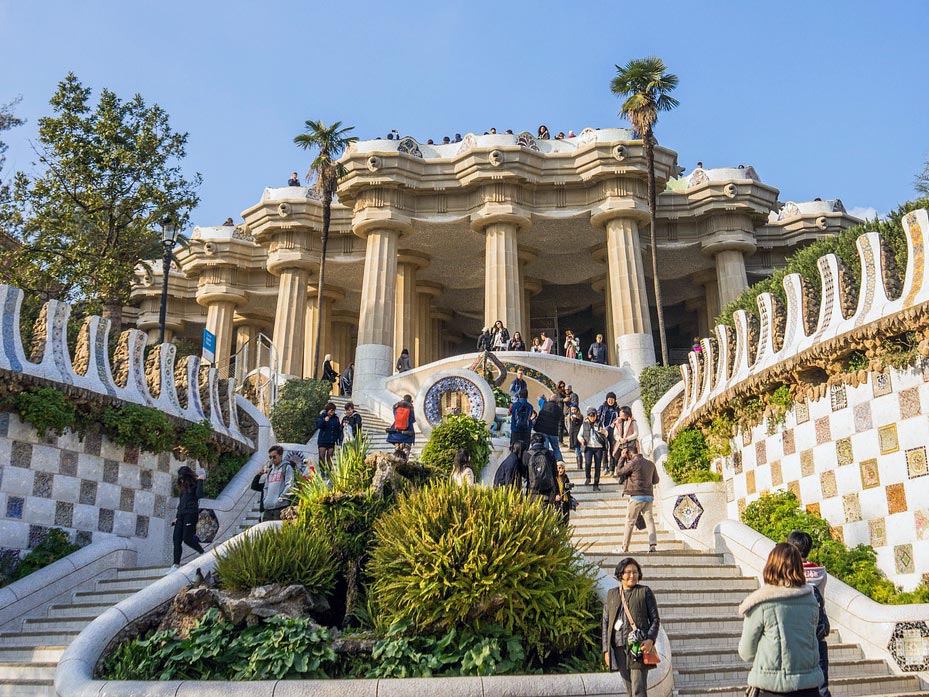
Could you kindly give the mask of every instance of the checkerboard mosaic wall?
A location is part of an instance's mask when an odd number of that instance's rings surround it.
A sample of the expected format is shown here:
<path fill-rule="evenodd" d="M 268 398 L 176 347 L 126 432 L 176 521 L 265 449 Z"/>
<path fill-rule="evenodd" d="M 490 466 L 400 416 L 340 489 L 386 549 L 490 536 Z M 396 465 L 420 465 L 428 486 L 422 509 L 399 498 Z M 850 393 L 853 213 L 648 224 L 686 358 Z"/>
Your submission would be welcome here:
<path fill-rule="evenodd" d="M 159 456 L 116 445 L 98 435 L 85 437 L 83 441 L 74 434 L 43 438 L 14 414 L 0 414 L 0 549 L 26 550 L 36 546 L 49 528 L 58 527 L 67 531 L 81 544 L 113 535 L 150 540 L 152 544 L 139 546 L 145 558 L 147 549 L 152 560 L 159 560 L 166 550 L 165 537 L 177 501 L 172 499 L 172 476 L 183 463 L 166 453 Z"/>
<path fill-rule="evenodd" d="M 876 549 L 880 568 L 896 583 L 909 590 L 917 585 L 929 568 L 929 370 L 892 370 L 872 375 L 867 384 L 830 389 L 823 399 L 798 405 L 787 417 L 786 423 L 770 435 L 764 423 L 732 440 L 733 452 L 724 471 L 731 516 L 737 516 L 739 509 L 760 497 L 762 491 L 793 491 L 807 510 L 817 511 L 839 530 L 846 545 L 869 544 Z"/>

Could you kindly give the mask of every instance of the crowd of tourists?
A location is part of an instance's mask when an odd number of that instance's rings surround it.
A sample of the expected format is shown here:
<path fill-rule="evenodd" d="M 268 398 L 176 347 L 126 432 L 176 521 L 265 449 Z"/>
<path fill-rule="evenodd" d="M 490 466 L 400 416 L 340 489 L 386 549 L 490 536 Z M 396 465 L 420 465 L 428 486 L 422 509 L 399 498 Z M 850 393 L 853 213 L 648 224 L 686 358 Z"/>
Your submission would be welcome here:
<path fill-rule="evenodd" d="M 512 336 L 501 320 L 497 320 L 492 327 L 484 326 L 475 344 L 477 351 L 527 351 L 537 353 L 558 354 L 555 342 L 544 330 L 537 336 L 531 337 L 528 347 L 520 332 L 514 331 Z M 576 359 L 586 359 L 595 363 L 604 364 L 608 363 L 608 350 L 602 334 L 597 334 L 595 339 L 588 347 L 586 354 L 582 352 L 579 338 L 568 328 L 561 348 L 565 357 Z"/>
<path fill-rule="evenodd" d="M 552 139 L 559 140 L 576 137 L 575 131 L 570 130 L 566 133 L 560 130 L 556 135 L 552 136 L 547 126 L 543 124 L 538 127 L 536 138 L 540 140 L 548 140 Z M 432 138 L 427 139 L 427 144 L 431 145 L 440 144 L 460 143 L 463 139 L 461 133 L 456 133 L 453 138 L 447 135 L 437 142 Z M 401 136 L 397 129 L 393 129 L 385 136 L 386 140 L 400 140 Z M 483 135 L 495 135 L 498 133 L 496 127 L 492 127 L 483 133 Z M 514 135 L 513 129 L 506 129 L 504 133 L 510 135 Z"/>

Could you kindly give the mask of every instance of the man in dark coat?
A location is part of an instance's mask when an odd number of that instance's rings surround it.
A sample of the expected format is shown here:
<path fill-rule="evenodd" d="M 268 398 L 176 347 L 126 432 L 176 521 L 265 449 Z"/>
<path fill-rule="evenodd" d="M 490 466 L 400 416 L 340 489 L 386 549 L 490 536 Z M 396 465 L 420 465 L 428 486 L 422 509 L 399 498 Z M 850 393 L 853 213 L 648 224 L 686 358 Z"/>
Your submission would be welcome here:
<path fill-rule="evenodd" d="M 559 434 L 563 418 L 562 405 L 554 394 L 543 405 L 538 416 L 535 421 L 534 428 L 535 432 L 543 435 L 547 446 L 553 451 L 556 460 L 563 460 L 559 442 Z"/>
<path fill-rule="evenodd" d="M 591 362 L 605 365 L 608 361 L 608 350 L 607 346 L 603 341 L 603 334 L 598 334 L 594 343 L 591 344 L 588 349 L 588 358 Z"/>
<path fill-rule="evenodd" d="M 548 503 L 553 503 L 554 492 L 556 491 L 557 464 L 554 455 L 546 446 L 544 434 L 536 433 L 532 436 L 530 445 L 523 455 L 524 468 L 527 476 L 527 494 L 534 495 L 544 498 Z M 548 477 L 544 476 L 544 468 L 541 478 L 534 473 L 534 459 L 545 459 L 545 466 L 548 472 Z M 547 482 L 539 483 L 544 478 Z"/>
<path fill-rule="evenodd" d="M 482 331 L 482 334 L 478 337 L 477 344 L 477 352 L 492 351 L 493 340 L 493 336 L 491 333 L 490 328 L 485 326 Z"/>
<path fill-rule="evenodd" d="M 618 417 L 619 409 L 614 392 L 611 391 L 606 394 L 605 402 L 598 408 L 598 420 L 602 428 L 606 429 L 608 440 L 608 444 L 605 450 L 603 466 L 606 474 L 612 474 L 614 470 L 614 465 L 612 455 L 613 450 L 615 446 L 614 423 Z"/>

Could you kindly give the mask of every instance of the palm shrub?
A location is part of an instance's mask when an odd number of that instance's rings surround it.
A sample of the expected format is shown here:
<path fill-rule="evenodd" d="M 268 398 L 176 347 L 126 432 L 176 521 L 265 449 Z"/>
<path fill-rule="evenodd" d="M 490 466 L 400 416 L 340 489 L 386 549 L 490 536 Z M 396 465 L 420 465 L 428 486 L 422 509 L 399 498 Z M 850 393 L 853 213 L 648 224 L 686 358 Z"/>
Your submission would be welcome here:
<path fill-rule="evenodd" d="M 253 532 L 242 536 L 217 555 L 216 569 L 224 588 L 231 590 L 245 590 L 273 583 L 302 585 L 315 594 L 330 597 L 335 587 L 337 572 L 337 566 L 332 554 L 332 546 L 328 537 L 320 531 L 286 522 L 282 526 Z"/>
<path fill-rule="evenodd" d="M 420 458 L 423 465 L 448 475 L 451 471 L 455 455 L 460 448 L 468 449 L 476 480 L 480 478 L 481 471 L 488 464 L 491 449 L 490 436 L 486 423 L 469 415 L 447 415 L 433 430 Z"/>
<path fill-rule="evenodd" d="M 278 399 L 271 411 L 269 417 L 278 440 L 282 442 L 307 443 L 316 429 L 317 419 L 325 404 L 329 401 L 332 385 L 325 381 L 291 379 L 286 382 L 280 391 Z"/>
<path fill-rule="evenodd" d="M 599 610 L 591 601 L 597 574 L 595 568 L 573 549 L 570 529 L 560 524 L 560 516 L 550 507 L 511 488 L 457 487 L 445 481 L 400 497 L 396 506 L 375 522 L 376 541 L 368 571 L 372 578 L 371 594 L 380 628 L 406 622 L 414 633 L 440 634 L 453 627 L 479 631 L 491 624 L 522 638 L 537 658 L 573 651 L 589 641 L 591 626 L 599 621 Z"/>

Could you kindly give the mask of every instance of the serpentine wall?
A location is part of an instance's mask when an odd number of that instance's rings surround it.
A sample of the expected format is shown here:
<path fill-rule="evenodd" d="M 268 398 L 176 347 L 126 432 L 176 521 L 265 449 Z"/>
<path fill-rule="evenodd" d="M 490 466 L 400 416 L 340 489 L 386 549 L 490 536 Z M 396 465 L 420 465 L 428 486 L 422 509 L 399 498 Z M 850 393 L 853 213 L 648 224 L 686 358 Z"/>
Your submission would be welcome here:
<path fill-rule="evenodd" d="M 827 518 L 847 545 L 870 544 L 877 550 L 879 567 L 896 583 L 911 590 L 929 573 L 929 271 L 929 218 L 926 210 L 915 211 L 902 218 L 908 254 L 906 268 L 898 273 L 891 254 L 877 233 L 867 233 L 856 240 L 862 273 L 858 287 L 835 254 L 818 259 L 822 290 L 817 312 L 817 289 L 796 273 L 785 277 L 786 308 L 767 292 L 758 297 L 759 317 L 737 310 L 733 328 L 719 325 L 683 367 L 682 397 L 665 409 L 663 419 L 672 435 L 689 426 L 706 427 L 720 414 L 735 410 L 730 455 L 717 462 L 725 481 L 729 517 L 736 519 L 744 507 L 767 492 L 793 490 L 803 505 Z M 793 399 L 782 419 L 770 405 L 765 413 L 747 417 L 732 406 L 768 397 L 781 385 L 787 385 Z M 906 333 L 912 349 L 908 359 L 891 368 L 886 357 L 887 343 Z"/>

